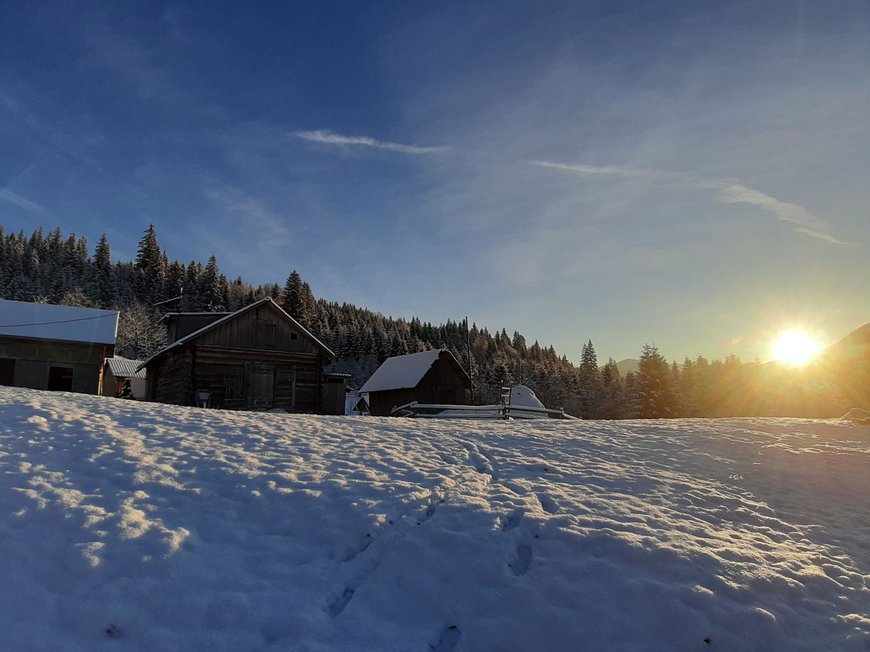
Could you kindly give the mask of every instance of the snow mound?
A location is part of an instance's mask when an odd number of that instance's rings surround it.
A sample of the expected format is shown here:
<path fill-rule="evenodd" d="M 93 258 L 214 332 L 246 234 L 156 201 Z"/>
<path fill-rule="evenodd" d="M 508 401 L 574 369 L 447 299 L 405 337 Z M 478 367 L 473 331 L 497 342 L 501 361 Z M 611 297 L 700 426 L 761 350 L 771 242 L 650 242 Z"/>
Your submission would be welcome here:
<path fill-rule="evenodd" d="M 870 429 L 847 422 L 779 419 L 684 420 L 635 422 L 411 420 L 226 412 L 0 387 L 0 649 L 21 651 L 454 650 L 740 650 L 868 650 L 870 638 Z"/>
<path fill-rule="evenodd" d="M 510 404 L 514 406 L 538 408 L 546 408 L 537 397 L 531 388 L 523 385 L 512 386 L 511 391 Z"/>

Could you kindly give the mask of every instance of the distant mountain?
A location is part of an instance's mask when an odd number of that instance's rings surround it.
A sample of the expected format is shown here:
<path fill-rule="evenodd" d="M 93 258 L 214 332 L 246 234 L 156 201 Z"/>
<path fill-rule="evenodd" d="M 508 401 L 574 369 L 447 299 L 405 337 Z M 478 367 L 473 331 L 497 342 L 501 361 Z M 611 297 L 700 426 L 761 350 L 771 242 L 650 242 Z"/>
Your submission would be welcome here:
<path fill-rule="evenodd" d="M 637 373 L 639 369 L 639 359 L 625 359 L 617 362 L 617 368 L 619 371 L 621 377 L 625 378 L 628 373 Z"/>
<path fill-rule="evenodd" d="M 844 402 L 849 407 L 870 408 L 870 322 L 853 331 L 840 340 L 823 351 L 819 358 L 818 365 L 829 380 L 839 386 Z"/>
<path fill-rule="evenodd" d="M 866 360 L 870 359 L 870 323 L 867 323 L 853 331 L 834 344 L 825 349 L 822 355 L 823 358 L 848 359 L 861 359 Z"/>

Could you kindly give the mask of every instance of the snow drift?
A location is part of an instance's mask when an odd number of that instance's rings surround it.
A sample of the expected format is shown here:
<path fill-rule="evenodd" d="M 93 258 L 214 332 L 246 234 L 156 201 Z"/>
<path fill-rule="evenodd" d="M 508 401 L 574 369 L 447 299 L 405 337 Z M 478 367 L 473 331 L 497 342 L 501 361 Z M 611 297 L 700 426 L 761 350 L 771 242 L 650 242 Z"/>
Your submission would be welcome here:
<path fill-rule="evenodd" d="M 639 422 L 464 422 L 237 413 L 145 404 L 113 399 L 0 387 L 0 650 L 186 650 L 231 651 L 262 650 L 868 650 L 870 638 L 870 428 L 843 421 L 752 419 Z"/>

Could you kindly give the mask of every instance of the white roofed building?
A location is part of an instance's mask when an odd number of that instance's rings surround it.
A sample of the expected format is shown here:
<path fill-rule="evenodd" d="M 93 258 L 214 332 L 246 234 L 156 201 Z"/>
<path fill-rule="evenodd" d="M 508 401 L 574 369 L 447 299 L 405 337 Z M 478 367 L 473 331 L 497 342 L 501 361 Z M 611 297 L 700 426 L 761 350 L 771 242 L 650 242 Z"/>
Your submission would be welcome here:
<path fill-rule="evenodd" d="M 471 383 L 468 375 L 454 356 L 445 348 L 388 358 L 375 372 L 361 388 L 360 393 L 368 393 L 370 413 L 375 416 L 388 416 L 395 407 L 415 401 L 422 403 L 462 405 L 466 403 L 465 390 L 470 389 Z"/>
<path fill-rule="evenodd" d="M 42 389 L 96 394 L 100 392 L 102 363 L 105 358 L 113 355 L 117 331 L 118 311 L 16 301 L 0 300 L 0 384 Z"/>

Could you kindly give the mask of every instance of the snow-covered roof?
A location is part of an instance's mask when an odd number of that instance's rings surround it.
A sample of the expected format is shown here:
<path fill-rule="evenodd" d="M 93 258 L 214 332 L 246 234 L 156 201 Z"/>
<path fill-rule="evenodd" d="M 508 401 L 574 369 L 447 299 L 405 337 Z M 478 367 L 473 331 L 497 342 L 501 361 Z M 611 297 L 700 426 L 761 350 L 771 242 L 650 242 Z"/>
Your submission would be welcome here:
<path fill-rule="evenodd" d="M 118 317 L 118 311 L 7 300 L 0 300 L 0 335 L 27 338 L 55 340 L 114 345 L 116 340 Z"/>
<path fill-rule="evenodd" d="M 309 338 L 329 357 L 334 357 L 334 353 L 269 297 L 267 297 L 242 308 L 235 312 L 228 313 L 223 317 L 173 342 L 159 351 L 144 362 L 140 364 L 138 368 L 145 368 L 149 363 L 171 350 L 187 343 L 231 320 L 238 316 L 265 304 L 271 304 L 288 320 L 292 323 L 294 327 Z"/>
<path fill-rule="evenodd" d="M 137 371 L 137 368 L 141 365 L 143 361 L 124 358 L 124 357 L 117 356 L 106 359 L 107 363 L 113 375 L 117 378 L 146 378 L 146 370 Z"/>
<path fill-rule="evenodd" d="M 433 349 L 433 350 L 388 358 L 384 362 L 366 382 L 359 392 L 371 392 L 412 388 L 416 387 L 443 351 L 456 362 L 456 366 L 461 370 L 463 369 L 447 349 Z"/>
<path fill-rule="evenodd" d="M 537 397 L 532 389 L 522 384 L 511 387 L 510 405 L 514 406 L 538 408 L 546 408 L 543 404 Z"/>

